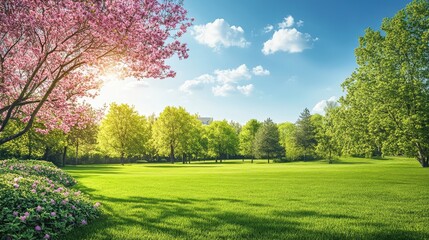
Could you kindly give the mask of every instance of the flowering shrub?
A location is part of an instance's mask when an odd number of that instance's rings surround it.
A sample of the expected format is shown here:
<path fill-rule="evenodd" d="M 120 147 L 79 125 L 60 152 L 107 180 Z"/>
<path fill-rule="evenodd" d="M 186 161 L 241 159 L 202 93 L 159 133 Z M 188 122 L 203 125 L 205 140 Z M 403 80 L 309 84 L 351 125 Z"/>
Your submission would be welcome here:
<path fill-rule="evenodd" d="M 63 234 L 78 226 L 85 225 L 90 221 L 98 217 L 100 213 L 100 203 L 91 204 L 90 200 L 79 191 L 71 190 L 59 182 L 54 181 L 45 176 L 19 173 L 10 173 L 2 173 L 0 179 L 0 239 L 54 239 Z M 43 165 L 33 160 L 34 166 L 41 166 Z M 0 164 L 3 168 L 4 160 Z M 10 164 L 9 166 L 22 166 Z"/>
<path fill-rule="evenodd" d="M 2 160 L 0 163 L 0 172 L 11 173 L 15 173 L 26 176 L 31 175 L 45 176 L 55 182 L 63 184 L 65 186 L 72 186 L 76 184 L 76 181 L 67 173 L 58 168 L 50 162 L 45 161 L 27 160 Z"/>

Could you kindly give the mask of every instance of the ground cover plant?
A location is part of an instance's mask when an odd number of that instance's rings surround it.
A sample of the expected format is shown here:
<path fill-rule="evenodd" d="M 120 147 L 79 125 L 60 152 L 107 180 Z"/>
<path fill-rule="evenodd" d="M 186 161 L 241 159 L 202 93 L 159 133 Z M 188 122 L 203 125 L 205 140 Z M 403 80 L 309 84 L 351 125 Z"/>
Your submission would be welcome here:
<path fill-rule="evenodd" d="M 79 191 L 68 188 L 77 182 L 67 173 L 56 167 L 52 164 L 44 161 L 34 161 L 2 160 L 0 164 L 0 239 L 57 239 L 63 234 L 78 226 L 85 225 L 90 221 L 96 218 L 100 212 L 99 207 L 100 203 L 93 204 L 90 200 Z"/>
<path fill-rule="evenodd" d="M 67 234 L 66 239 L 429 239 L 429 231 L 427 225 L 429 218 L 429 189 L 427 185 L 429 175 L 426 169 L 420 167 L 416 160 L 405 158 L 391 158 L 383 160 L 352 158 L 343 158 L 331 164 L 321 161 L 266 164 L 267 160 L 255 160 L 254 165 L 247 159 L 244 164 L 239 161 L 227 161 L 223 163 L 159 164 L 93 165 L 68 167 L 64 169 L 79 181 L 77 188 L 92 195 L 96 200 L 102 202 L 106 214 L 93 224 Z"/>

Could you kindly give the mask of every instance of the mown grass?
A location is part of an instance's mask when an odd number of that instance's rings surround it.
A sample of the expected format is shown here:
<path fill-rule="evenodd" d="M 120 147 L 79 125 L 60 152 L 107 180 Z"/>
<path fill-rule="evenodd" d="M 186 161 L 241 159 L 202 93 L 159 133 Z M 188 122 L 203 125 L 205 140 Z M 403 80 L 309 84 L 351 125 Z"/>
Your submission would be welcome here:
<path fill-rule="evenodd" d="M 262 160 L 254 164 L 237 162 L 229 162 L 221 164 L 206 163 L 180 164 L 91 165 L 64 168 L 79 181 L 78 188 L 93 196 L 94 200 L 102 202 L 105 213 L 101 219 L 68 235 L 65 239 L 429 239 L 429 169 L 422 169 L 415 159 L 391 158 L 387 160 L 376 160 L 347 158 L 330 165 L 323 161 L 267 164 Z"/>

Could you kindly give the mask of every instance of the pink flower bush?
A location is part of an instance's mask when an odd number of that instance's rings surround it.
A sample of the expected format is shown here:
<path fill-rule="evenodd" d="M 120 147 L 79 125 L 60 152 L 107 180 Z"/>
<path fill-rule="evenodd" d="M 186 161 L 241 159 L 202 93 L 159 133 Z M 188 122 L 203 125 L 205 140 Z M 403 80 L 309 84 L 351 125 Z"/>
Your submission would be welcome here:
<path fill-rule="evenodd" d="M 21 161 L 11 160 L 12 163 L 5 161 L 0 161 L 0 206 L 6 206 L 0 216 L 0 234 L 1 238 L 9 239 L 10 238 L 15 239 L 28 238 L 25 236 L 33 236 L 34 239 L 61 239 L 60 235 L 76 227 L 87 224 L 92 220 L 98 217 L 100 213 L 100 203 L 92 203 L 83 193 L 69 189 L 63 185 L 60 178 L 51 179 L 38 173 L 39 174 L 28 174 L 28 169 L 34 169 L 34 165 L 41 166 L 45 166 L 50 163 L 34 161 Z M 10 164 L 15 166 L 11 171 L 9 167 Z M 14 188 L 14 184 L 19 184 L 18 188 Z M 47 171 L 48 176 L 51 176 L 49 171 Z"/>

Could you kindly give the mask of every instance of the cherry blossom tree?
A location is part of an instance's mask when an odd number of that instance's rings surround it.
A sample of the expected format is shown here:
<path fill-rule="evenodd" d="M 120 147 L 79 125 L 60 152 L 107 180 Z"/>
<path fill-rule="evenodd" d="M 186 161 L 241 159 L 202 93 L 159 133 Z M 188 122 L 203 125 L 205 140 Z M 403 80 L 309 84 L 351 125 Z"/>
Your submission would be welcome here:
<path fill-rule="evenodd" d="M 66 132 L 77 123 L 84 124 L 81 113 L 87 111 L 87 105 L 82 99 L 96 96 L 101 82 L 98 77 L 110 68 L 120 68 L 123 77 L 148 78 L 159 78 L 174 77 L 175 73 L 164 61 L 176 54 L 180 59 L 187 58 L 187 45 L 178 41 L 193 21 L 186 17 L 187 13 L 180 0 L 100 0 L 1 0 L 0 5 L 0 145 L 22 135 L 30 129 L 35 121 L 43 124 L 43 130 L 60 129 Z M 12 133 L 5 131 L 12 121 L 24 122 L 24 127 Z"/>

